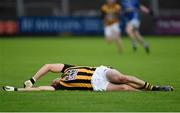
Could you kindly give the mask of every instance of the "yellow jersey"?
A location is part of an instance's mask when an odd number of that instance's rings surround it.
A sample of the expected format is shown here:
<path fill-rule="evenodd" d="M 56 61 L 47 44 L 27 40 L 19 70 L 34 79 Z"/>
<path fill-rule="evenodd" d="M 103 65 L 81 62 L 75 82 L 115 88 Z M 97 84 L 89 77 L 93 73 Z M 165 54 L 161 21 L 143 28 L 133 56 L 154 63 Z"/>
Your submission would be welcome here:
<path fill-rule="evenodd" d="M 58 84 L 59 85 L 53 86 L 56 90 L 93 90 L 93 88 L 91 82 L 92 74 L 93 76 L 95 69 L 96 71 L 96 67 L 82 66 L 76 66 L 65 64 L 64 63 L 64 67 L 61 72 L 62 74 Z"/>
<path fill-rule="evenodd" d="M 103 13 L 104 19 L 104 24 L 107 25 L 111 25 L 117 22 L 119 22 L 119 15 L 121 8 L 122 7 L 118 4 L 116 3 L 112 5 L 104 4 L 101 8 L 101 12 Z"/>

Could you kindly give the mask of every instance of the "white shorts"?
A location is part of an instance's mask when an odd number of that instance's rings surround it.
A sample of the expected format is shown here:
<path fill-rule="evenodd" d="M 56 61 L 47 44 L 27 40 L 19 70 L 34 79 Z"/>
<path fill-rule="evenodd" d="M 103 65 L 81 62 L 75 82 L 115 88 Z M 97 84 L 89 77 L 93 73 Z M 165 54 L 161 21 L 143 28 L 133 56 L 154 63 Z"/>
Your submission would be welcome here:
<path fill-rule="evenodd" d="M 93 90 L 96 91 L 106 91 L 107 87 L 109 83 L 108 79 L 107 81 L 106 72 L 111 69 L 105 66 L 101 66 L 97 68 L 94 73 L 91 79 L 91 83 L 93 87 Z"/>
<path fill-rule="evenodd" d="M 133 26 L 133 28 L 138 29 L 139 29 L 140 25 L 140 21 L 137 19 L 133 19 L 131 20 L 127 23 Z"/>
<path fill-rule="evenodd" d="M 119 23 L 114 23 L 114 24 L 106 26 L 105 26 L 104 30 L 104 34 L 106 38 L 109 38 L 114 37 L 114 33 L 118 33 L 118 35 L 121 31 L 120 30 Z"/>

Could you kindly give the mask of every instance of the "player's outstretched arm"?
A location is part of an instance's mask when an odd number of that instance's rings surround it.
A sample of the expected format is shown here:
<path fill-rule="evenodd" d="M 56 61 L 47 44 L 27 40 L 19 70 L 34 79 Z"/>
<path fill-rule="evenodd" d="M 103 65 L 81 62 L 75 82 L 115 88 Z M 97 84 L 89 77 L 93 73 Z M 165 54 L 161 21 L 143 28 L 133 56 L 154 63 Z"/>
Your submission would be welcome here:
<path fill-rule="evenodd" d="M 57 73 L 61 72 L 64 66 L 64 64 L 45 64 L 45 65 L 41 67 L 31 79 L 24 82 L 24 86 L 25 88 L 29 88 L 33 86 L 34 83 L 49 72 Z"/>
<path fill-rule="evenodd" d="M 42 86 L 30 88 L 17 88 L 10 86 L 3 86 L 3 89 L 6 91 L 55 91 L 55 88 L 51 86 Z"/>
<path fill-rule="evenodd" d="M 36 80 L 36 81 L 49 72 L 57 73 L 61 72 L 64 66 L 64 64 L 45 64 L 42 68 L 38 70 L 36 74 L 33 76 L 33 79 Z"/>

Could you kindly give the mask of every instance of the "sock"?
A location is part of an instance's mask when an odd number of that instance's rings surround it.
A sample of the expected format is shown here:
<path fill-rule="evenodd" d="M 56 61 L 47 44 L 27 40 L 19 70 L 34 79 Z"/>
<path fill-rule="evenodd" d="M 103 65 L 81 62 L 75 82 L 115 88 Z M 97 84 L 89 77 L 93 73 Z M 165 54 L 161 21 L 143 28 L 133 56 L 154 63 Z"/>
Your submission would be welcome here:
<path fill-rule="evenodd" d="M 136 41 L 132 40 L 132 46 L 133 48 L 137 48 Z"/>
<path fill-rule="evenodd" d="M 147 82 L 145 82 L 144 89 L 145 89 L 149 91 L 153 91 L 155 88 L 156 87 L 151 84 Z"/>
<path fill-rule="evenodd" d="M 149 46 L 145 41 L 144 46 L 144 48 L 148 48 Z"/>

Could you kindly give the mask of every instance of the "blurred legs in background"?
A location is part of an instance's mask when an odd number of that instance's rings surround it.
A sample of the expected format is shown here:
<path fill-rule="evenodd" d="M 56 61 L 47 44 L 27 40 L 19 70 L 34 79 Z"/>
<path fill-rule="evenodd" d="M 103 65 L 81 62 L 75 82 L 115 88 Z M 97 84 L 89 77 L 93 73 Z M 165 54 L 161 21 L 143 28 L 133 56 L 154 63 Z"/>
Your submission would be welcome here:
<path fill-rule="evenodd" d="M 143 46 L 147 54 L 151 53 L 150 52 L 149 46 L 147 42 L 146 42 L 142 36 L 139 31 L 139 23 L 135 23 L 135 21 L 133 24 L 133 21 L 131 21 L 127 24 L 126 29 L 126 31 L 130 38 L 131 38 L 133 50 L 136 51 L 137 49 L 137 43 L 138 43 Z"/>
<path fill-rule="evenodd" d="M 122 41 L 121 38 L 121 34 L 119 26 L 119 23 L 114 23 L 116 24 L 110 25 L 105 27 L 105 32 L 104 30 L 105 34 L 105 37 L 107 42 L 110 43 L 115 42 L 117 48 L 119 53 L 122 53 L 123 51 Z"/>

